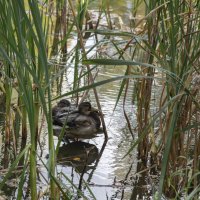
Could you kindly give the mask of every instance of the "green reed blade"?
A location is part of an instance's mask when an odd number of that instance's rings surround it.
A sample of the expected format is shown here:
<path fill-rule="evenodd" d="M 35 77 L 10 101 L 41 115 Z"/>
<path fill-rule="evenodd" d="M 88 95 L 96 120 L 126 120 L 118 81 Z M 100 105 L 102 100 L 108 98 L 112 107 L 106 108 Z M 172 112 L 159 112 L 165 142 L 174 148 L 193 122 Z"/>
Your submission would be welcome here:
<path fill-rule="evenodd" d="M 3 187 L 5 183 L 9 178 L 12 174 L 14 169 L 18 166 L 18 163 L 20 160 L 30 148 L 31 146 L 30 144 L 26 146 L 20 153 L 16 158 L 14 162 L 13 162 L 9 168 L 9 169 L 2 181 L 0 183 L 0 189 L 2 189 L 2 187 Z"/>
<path fill-rule="evenodd" d="M 24 165 L 20 178 L 19 186 L 18 187 L 17 200 L 21 200 L 23 197 L 23 188 L 26 178 L 26 171 L 29 157 L 27 155 L 24 163 Z"/>

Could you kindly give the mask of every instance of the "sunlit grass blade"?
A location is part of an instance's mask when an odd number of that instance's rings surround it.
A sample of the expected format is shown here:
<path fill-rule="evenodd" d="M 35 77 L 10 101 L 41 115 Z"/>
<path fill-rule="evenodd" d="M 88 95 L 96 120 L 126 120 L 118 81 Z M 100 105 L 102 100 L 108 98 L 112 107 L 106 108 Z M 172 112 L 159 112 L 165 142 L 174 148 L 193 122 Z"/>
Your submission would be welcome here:
<path fill-rule="evenodd" d="M 140 42 L 144 40 L 146 40 L 145 36 L 142 37 L 142 36 L 135 35 L 134 33 L 119 31 L 115 30 L 102 30 L 98 29 L 96 30 L 89 30 L 86 32 L 90 32 L 102 35 L 111 36 L 119 36 L 132 37 L 138 41 L 140 41 Z"/>
<path fill-rule="evenodd" d="M 91 89 L 95 87 L 97 87 L 111 82 L 123 79 L 135 79 L 144 78 L 153 79 L 156 77 L 147 76 L 133 75 L 129 75 L 127 76 L 119 76 L 112 78 L 97 82 L 94 83 L 90 85 L 81 87 L 79 89 L 65 93 L 53 99 L 54 100 L 59 99 L 66 96 L 69 96 L 78 92 L 79 92 Z M 162 78 L 155 78 L 158 79 L 162 80 Z"/>

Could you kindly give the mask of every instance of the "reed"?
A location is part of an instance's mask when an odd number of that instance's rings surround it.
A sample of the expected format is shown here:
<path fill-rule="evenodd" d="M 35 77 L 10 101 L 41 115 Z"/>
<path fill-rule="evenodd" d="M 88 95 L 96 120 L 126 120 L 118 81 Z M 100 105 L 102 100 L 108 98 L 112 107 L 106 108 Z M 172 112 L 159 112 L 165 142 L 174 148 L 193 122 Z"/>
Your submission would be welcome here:
<path fill-rule="evenodd" d="M 176 76 L 176 79 L 173 78 L 166 75 L 166 83 L 163 89 L 165 92 L 161 99 L 161 105 L 164 105 L 173 98 L 179 96 L 178 100 L 169 104 L 165 117 L 161 119 L 160 123 L 163 130 L 160 130 L 164 150 L 163 155 L 162 169 L 159 192 L 159 197 L 161 197 L 163 185 L 164 187 L 164 193 L 171 198 L 178 194 L 178 182 L 182 178 L 178 176 L 171 178 L 170 173 L 187 167 L 186 160 L 182 158 L 188 158 L 189 149 L 187 149 L 193 145 L 188 140 L 187 134 L 192 135 L 192 129 L 187 130 L 187 132 L 184 131 L 189 124 L 193 124 L 192 118 L 194 115 L 191 110 L 192 104 L 198 110 L 197 96 L 192 91 L 192 84 L 187 80 L 193 79 L 194 74 L 197 73 L 195 65 L 196 59 L 199 55 L 199 51 L 197 45 L 200 41 L 196 38 L 200 36 L 197 30 L 199 26 L 199 20 L 193 20 L 199 17 L 195 14 L 199 12 L 195 8 L 195 2 L 191 1 L 175 2 L 171 1 L 167 2 L 161 1 L 158 4 L 156 1 L 154 7 L 161 7 L 156 12 L 156 18 L 158 21 L 156 25 L 158 34 L 154 38 L 157 42 L 157 49 L 150 48 L 152 55 L 158 59 L 164 69 Z M 182 182 L 182 186 L 186 187 L 186 182 Z M 167 177 L 170 177 L 170 185 L 167 178 Z M 188 180 L 187 173 L 184 177 Z M 189 104 L 188 99 L 192 99 Z M 186 140 L 188 145 L 186 147 Z M 194 172 L 197 170 L 196 166 Z"/>
<path fill-rule="evenodd" d="M 10 0 L 0 3 L 0 37 L 0 58 L 3 68 L 3 87 L 6 94 L 5 105 L 5 145 L 13 144 L 19 155 L 13 160 L 9 171 L 1 183 L 0 189 L 11 175 L 13 170 L 19 165 L 24 165 L 21 175 L 17 198 L 21 200 L 27 165 L 30 170 L 30 183 L 31 199 L 37 199 L 37 161 L 40 160 L 49 173 L 49 198 L 58 199 L 62 196 L 67 199 L 71 199 L 73 195 L 62 183 L 56 173 L 56 157 L 63 132 L 60 137 L 55 151 L 53 136 L 51 108 L 52 100 L 72 96 L 77 103 L 86 98 L 89 90 L 93 89 L 98 109 L 101 110 L 96 87 L 117 80 L 122 80 L 117 98 L 115 108 L 122 97 L 124 104 L 130 87 L 134 83 L 133 100 L 137 107 L 137 141 L 134 140 L 135 136 L 130 121 L 124 109 L 124 113 L 133 141 L 128 153 L 137 146 L 138 152 L 138 158 L 142 160 L 142 167 L 144 168 L 154 165 L 161 168 L 161 172 L 159 184 L 155 198 L 160 199 L 163 194 L 168 198 L 180 198 L 185 195 L 186 199 L 197 198 L 199 191 L 199 156 L 200 152 L 199 115 L 200 108 L 199 101 L 199 91 L 200 23 L 199 15 L 200 9 L 200 1 L 192 0 L 174 1 L 154 0 L 150 1 L 134 0 L 133 17 L 137 17 L 137 10 L 141 4 L 145 6 L 145 16 L 131 24 L 130 31 L 113 30 L 114 28 L 110 11 L 110 1 L 101 0 L 100 11 L 96 26 L 89 22 L 90 18 L 88 10 L 89 0 L 78 0 L 75 7 L 71 0 L 56 1 L 48 0 L 45 5 L 40 4 L 35 0 L 20 1 Z M 54 66 L 49 61 L 49 57 L 56 57 L 59 53 L 61 64 L 72 63 L 74 68 L 74 77 L 72 90 L 63 92 L 63 94 L 56 97 L 52 96 L 52 86 L 57 80 L 60 91 L 63 81 L 62 75 L 67 71 L 67 67 Z M 40 139 L 39 130 L 41 115 L 44 115 L 47 126 L 48 134 L 49 159 L 47 165 L 39 158 L 37 144 Z M 126 72 L 120 76 L 96 82 L 93 72 L 100 65 L 108 66 L 113 65 L 117 67 L 127 66 Z M 102 57 L 100 50 L 104 44 L 112 46 L 115 51 L 110 59 L 109 54 Z M 72 31 L 76 33 L 76 46 L 69 51 L 66 44 L 70 38 Z M 91 34 L 95 34 L 96 42 L 88 51 L 85 47 L 86 41 Z M 159 83 L 159 96 L 155 103 L 153 99 L 155 81 Z M 104 12 L 107 23 L 107 29 L 102 29 L 99 24 Z M 27 146 L 19 150 L 17 145 L 20 138 L 20 130 L 22 139 Z M 17 91 L 17 102 L 11 102 L 14 91 Z M 108 137 L 102 114 L 101 119 L 103 124 L 106 140 Z M 11 116 L 13 103 L 15 104 L 15 120 Z M 88 53 L 97 48 L 97 53 L 90 58 Z M 53 29 L 55 34 L 53 41 L 48 37 Z M 51 12 L 56 4 L 56 17 Z M 85 22 L 89 23 L 90 30 L 86 30 Z M 11 125 L 16 123 L 14 135 Z M 61 174 L 64 179 L 70 182 L 66 175 Z M 71 183 L 74 188 L 80 193 L 80 189 Z M 68 21 L 70 14 L 73 22 Z M 63 37 L 56 37 L 60 33 Z M 98 35 L 103 36 L 99 40 Z M 79 194 L 84 198 L 86 198 L 83 194 Z M 138 27 L 140 31 L 136 31 Z"/>
<path fill-rule="evenodd" d="M 199 3 L 196 1 L 184 1 L 180 2 L 168 1 L 144 1 L 146 8 L 146 16 L 137 23 L 134 28 L 145 22 L 145 26 L 141 33 L 136 36 L 132 34 L 135 39 L 142 34 L 146 35 L 147 39 L 138 40 L 137 45 L 133 46 L 138 52 L 143 55 L 143 63 L 140 62 L 105 59 L 88 60 L 86 63 L 102 65 L 127 65 L 127 67 L 136 68 L 136 64 L 140 67 L 137 86 L 137 104 L 138 110 L 137 114 L 138 124 L 138 140 L 133 145 L 131 149 L 138 144 L 138 155 L 146 166 L 149 159 L 150 154 L 151 160 L 156 163 L 162 163 L 160 167 L 162 168 L 161 173 L 158 200 L 163 193 L 168 197 L 172 198 L 181 196 L 184 189 L 188 188 L 188 182 L 192 185 L 196 185 L 192 188 L 198 188 L 199 181 L 196 178 L 192 184 L 189 180 L 187 163 L 194 159 L 191 169 L 194 174 L 198 171 L 197 163 L 199 163 L 197 156 L 198 149 L 192 140 L 199 141 L 198 123 L 199 119 L 197 116 L 199 111 L 199 87 L 197 86 L 199 70 L 197 66 L 199 54 L 199 17 L 197 13 L 199 13 Z M 158 100 L 160 106 L 158 112 L 151 112 L 153 81 L 159 78 L 162 82 L 161 96 Z M 132 36 L 121 32 L 110 32 L 98 30 L 94 32 L 106 35 L 108 34 L 114 37 L 119 34 L 128 37 Z M 118 95 L 117 102 L 122 95 L 122 92 L 127 84 L 124 80 Z M 181 183 L 181 192 L 179 190 L 182 173 L 175 173 L 184 168 L 184 175 L 185 179 Z M 118 50 L 119 58 L 124 58 L 119 47 L 114 47 Z M 134 54 L 131 59 L 139 59 L 133 50 Z M 191 147 L 193 150 L 193 155 L 189 154 Z M 160 162 L 159 155 L 161 152 L 163 155 Z M 158 122 L 161 128 L 155 128 Z M 137 78 L 133 74 L 131 78 Z M 125 47 L 124 50 L 131 49 Z M 170 174 L 174 172 L 175 176 Z M 128 46 L 130 39 L 126 45 Z"/>
<path fill-rule="evenodd" d="M 31 199 L 37 199 L 38 192 L 37 189 L 37 172 L 36 174 L 38 157 L 37 154 L 37 144 L 40 139 L 39 137 L 40 113 L 45 116 L 48 134 L 49 158 L 48 165 L 43 165 L 47 168 L 49 175 L 49 185 L 50 183 L 49 196 L 52 199 L 59 199 L 59 191 L 61 191 L 62 195 L 68 199 L 68 195 L 63 192 L 61 185 L 56 176 L 56 157 L 53 136 L 51 108 L 52 100 L 52 90 L 51 86 L 53 81 L 50 79 L 59 77 L 60 71 L 56 75 L 52 75 L 52 67 L 48 62 L 48 53 L 47 49 L 48 45 L 48 40 L 50 21 L 48 17 L 45 13 L 49 13 L 49 7 L 40 5 L 35 0 L 21 1 L 14 1 L 10 0 L 5 3 L 1 2 L 0 8 L 5 11 L 0 14 L 0 26 L 2 27 L 0 34 L 3 39 L 0 42 L 0 56 L 3 61 L 3 65 L 5 73 L 4 86 L 6 93 L 6 125 L 7 129 L 5 135 L 7 144 L 9 144 L 12 138 L 10 132 L 12 131 L 10 121 L 11 97 L 13 89 L 12 84 L 13 83 L 18 96 L 17 109 L 17 113 L 20 117 L 23 143 L 21 147 L 25 146 L 24 142 L 28 144 L 29 150 L 27 152 L 27 147 L 22 150 L 23 154 L 16 158 L 12 167 L 7 175 L 1 184 L 1 188 L 17 165 L 27 165 L 27 154 L 30 162 L 28 167 L 30 171 L 30 185 Z M 66 32 L 66 24 L 62 33 L 66 34 L 63 40 L 53 46 L 53 49 L 61 43 L 62 44 L 61 49 L 65 49 L 67 40 L 73 26 Z M 24 181 L 24 174 L 27 168 L 24 168 L 21 176 L 20 185 L 18 193 L 18 199 L 22 198 L 22 192 Z M 62 1 L 63 5 L 67 6 L 66 1 Z M 60 5 L 58 1 L 56 5 Z"/>
<path fill-rule="evenodd" d="M 55 159 L 53 137 L 51 113 L 51 96 L 50 87 L 44 87 L 49 85 L 49 75 L 50 73 L 46 53 L 46 27 L 43 27 L 42 23 L 44 19 L 40 9 L 36 1 L 29 0 L 27 5 L 25 1 L 7 1 L 6 3 L 0 2 L 1 9 L 5 11 L 1 13 L 1 36 L 4 40 L 1 40 L 0 48 L 1 56 L 6 62 L 4 62 L 4 67 L 10 68 L 12 73 L 13 78 L 12 81 L 16 81 L 18 85 L 16 88 L 20 99 L 19 103 L 20 103 L 19 107 L 22 108 L 23 125 L 22 129 L 23 137 L 26 138 L 26 112 L 29 126 L 28 128 L 30 136 L 30 142 L 31 144 L 29 157 L 30 161 L 30 181 L 31 199 L 37 199 L 36 172 L 36 156 L 38 135 L 39 111 L 41 106 L 47 119 L 49 140 L 50 162 L 49 171 L 54 177 L 55 173 Z M 50 178 L 51 188 L 51 197 L 55 196 L 55 182 Z M 47 105 L 45 98 L 47 92 Z M 7 101 L 7 109 L 9 105 L 9 101 Z M 26 11 L 30 9 L 30 14 Z M 11 95 L 5 95 L 9 97 Z"/>
<path fill-rule="evenodd" d="M 86 17 L 87 20 L 87 9 L 88 1 L 86 0 L 80 1 L 79 0 L 77 12 L 78 13 L 77 17 L 71 0 L 69 0 L 69 4 L 72 11 L 72 12 L 77 30 L 77 34 L 78 38 L 76 49 L 75 65 L 74 74 L 74 86 L 78 85 L 76 83 L 79 79 L 77 76 L 78 69 L 77 68 L 77 62 L 79 58 L 79 51 L 82 50 L 82 56 L 81 61 L 87 59 L 87 53 L 84 46 L 85 43 L 84 38 L 82 34 L 82 29 L 83 23 L 82 18 L 85 17 Z M 100 112 L 100 117 L 102 122 L 104 134 L 105 136 L 105 140 L 109 139 L 108 138 L 107 132 L 103 115 L 101 111 L 101 106 L 100 104 L 98 95 L 95 87 L 93 85 L 93 90 L 97 105 Z M 94 78 L 91 72 L 90 66 L 86 63 L 87 74 L 86 72 L 85 75 L 87 75 L 88 84 L 94 85 Z M 73 90 L 74 90 L 73 95 L 77 90 L 78 92 L 78 88 L 74 87 Z M 78 99 L 77 97 L 77 101 L 78 103 Z"/>

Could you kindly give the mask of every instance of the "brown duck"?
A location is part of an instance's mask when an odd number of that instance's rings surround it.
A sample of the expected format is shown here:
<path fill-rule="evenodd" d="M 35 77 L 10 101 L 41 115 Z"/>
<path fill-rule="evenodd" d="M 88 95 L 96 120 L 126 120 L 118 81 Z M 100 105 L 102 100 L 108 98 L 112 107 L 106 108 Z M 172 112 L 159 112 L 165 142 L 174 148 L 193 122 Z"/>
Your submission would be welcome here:
<path fill-rule="evenodd" d="M 79 104 L 78 109 L 71 112 L 67 111 L 68 112 L 62 112 L 63 107 L 57 107 L 56 110 L 52 111 L 53 119 L 54 131 L 55 135 L 59 135 L 63 127 L 65 126 L 65 137 L 71 139 L 79 138 L 86 139 L 94 138 L 98 132 L 100 128 L 101 122 L 99 116 L 98 110 L 92 107 L 90 103 L 91 102 L 83 102 Z M 71 105 L 65 105 L 65 111 Z"/>

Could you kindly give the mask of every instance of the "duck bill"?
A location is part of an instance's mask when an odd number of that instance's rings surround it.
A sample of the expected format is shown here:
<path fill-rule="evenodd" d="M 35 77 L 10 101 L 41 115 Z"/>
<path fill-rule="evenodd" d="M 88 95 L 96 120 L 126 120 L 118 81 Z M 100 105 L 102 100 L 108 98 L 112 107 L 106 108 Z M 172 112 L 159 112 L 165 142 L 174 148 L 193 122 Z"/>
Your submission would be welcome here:
<path fill-rule="evenodd" d="M 93 107 L 91 107 L 91 112 L 99 112 L 99 110 Z"/>

